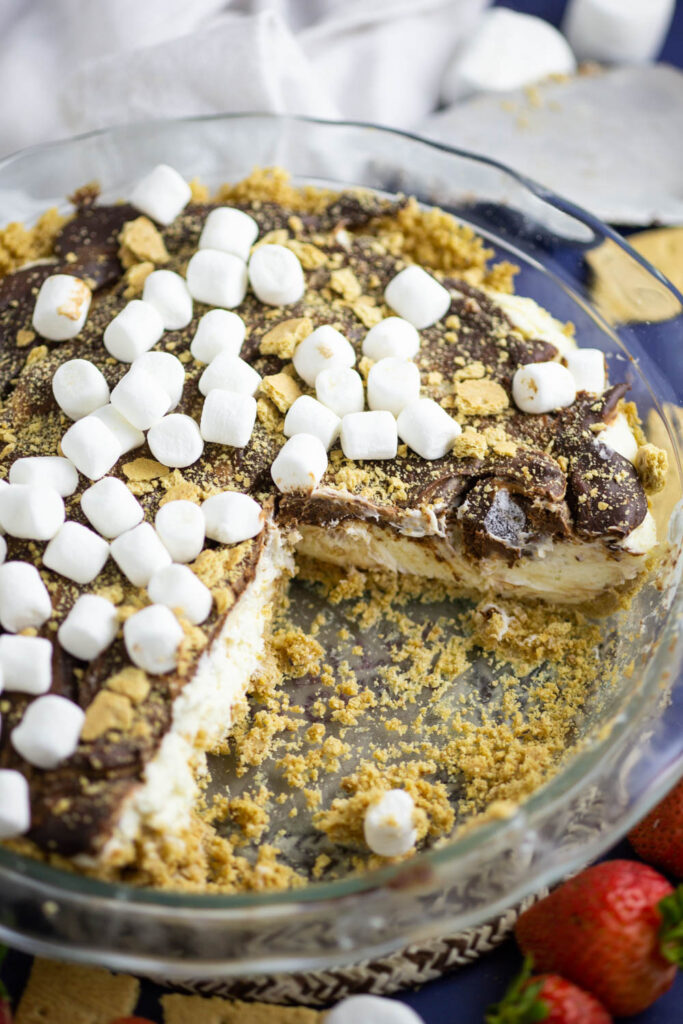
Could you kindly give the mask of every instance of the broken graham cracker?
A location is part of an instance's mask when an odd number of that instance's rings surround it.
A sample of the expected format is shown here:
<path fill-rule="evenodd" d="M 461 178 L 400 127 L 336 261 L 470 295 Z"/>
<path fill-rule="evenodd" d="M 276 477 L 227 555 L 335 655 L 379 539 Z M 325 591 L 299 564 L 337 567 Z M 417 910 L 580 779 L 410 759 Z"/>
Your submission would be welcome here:
<path fill-rule="evenodd" d="M 291 359 L 299 343 L 313 331 L 313 322 L 307 317 L 285 319 L 265 333 L 261 339 L 260 346 L 260 352 L 264 355 L 276 355 L 283 359 Z"/>
<path fill-rule="evenodd" d="M 467 416 L 484 416 L 493 415 L 504 412 L 509 406 L 508 396 L 503 387 L 495 381 L 487 379 L 469 379 L 456 382 L 455 389 L 456 405 L 460 413 Z"/>
<path fill-rule="evenodd" d="M 169 255 L 162 237 L 155 225 L 146 216 L 141 216 L 125 223 L 119 235 L 120 248 L 119 257 L 124 268 L 128 269 L 133 266 L 148 261 L 158 265 L 168 263 Z"/>
<path fill-rule="evenodd" d="M 68 964 L 37 958 L 33 963 L 29 980 L 20 1001 L 15 1017 L 15 1024 L 109 1024 L 117 1018 L 132 1014 L 138 1001 L 140 984 L 136 978 L 128 975 L 115 975 L 102 968 Z"/>
<path fill-rule="evenodd" d="M 259 390 L 268 398 L 269 398 L 281 413 L 285 413 L 302 393 L 297 381 L 287 373 L 282 372 L 274 375 L 264 377 L 261 382 Z"/>
<path fill-rule="evenodd" d="M 248 1003 L 240 1001 L 230 1001 L 217 997 L 188 996 L 176 994 L 161 996 L 161 1003 L 164 1015 L 164 1024 L 323 1024 L 323 1014 L 311 1009 L 299 1007 L 287 1007 L 261 1003 Z"/>

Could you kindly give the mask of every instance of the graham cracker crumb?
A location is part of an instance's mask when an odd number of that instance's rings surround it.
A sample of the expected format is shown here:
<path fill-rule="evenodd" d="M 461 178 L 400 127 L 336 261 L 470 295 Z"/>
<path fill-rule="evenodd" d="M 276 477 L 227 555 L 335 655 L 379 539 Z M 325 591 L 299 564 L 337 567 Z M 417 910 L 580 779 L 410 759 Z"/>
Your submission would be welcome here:
<path fill-rule="evenodd" d="M 651 443 L 645 443 L 638 448 L 635 459 L 635 465 L 645 492 L 649 494 L 654 494 L 660 492 L 666 484 L 668 471 L 668 457 L 665 450 L 657 447 Z"/>
<path fill-rule="evenodd" d="M 455 386 L 456 404 L 461 414 L 469 416 L 480 415 L 484 416 L 499 414 L 509 407 L 508 395 L 501 385 L 493 380 L 483 379 L 472 379 L 457 382 Z"/>
<path fill-rule="evenodd" d="M 289 375 L 285 373 L 279 373 L 274 375 L 263 377 L 260 386 L 260 390 L 266 397 L 270 399 L 281 413 L 285 413 L 301 394 L 301 390 L 297 382 Z"/>
<path fill-rule="evenodd" d="M 143 703 L 146 699 L 150 690 L 150 682 L 146 674 L 140 669 L 128 666 L 106 680 L 106 685 L 108 689 L 125 696 L 135 705 Z"/>
<path fill-rule="evenodd" d="M 155 270 L 155 265 L 150 261 L 145 261 L 131 266 L 126 272 L 124 279 L 126 286 L 122 295 L 126 299 L 130 299 L 134 298 L 142 293 L 146 278 Z"/>
<path fill-rule="evenodd" d="M 164 466 L 155 460 L 145 457 L 141 457 L 123 465 L 123 472 L 129 481 L 136 482 L 143 482 L 157 479 L 169 473 L 168 467 Z"/>
<path fill-rule="evenodd" d="M 168 262 L 169 255 L 162 237 L 158 230 L 151 220 L 144 216 L 140 216 L 134 220 L 125 223 L 119 235 L 120 248 L 119 257 L 125 269 L 148 261 L 157 265 L 162 265 Z"/>
<path fill-rule="evenodd" d="M 29 345 L 35 340 L 36 336 L 35 332 L 33 330 L 21 328 L 16 334 L 15 341 L 17 347 L 24 347 Z"/>
<path fill-rule="evenodd" d="M 113 729 L 123 732 L 129 731 L 133 721 L 133 710 L 130 700 L 122 694 L 101 690 L 96 696 L 86 711 L 81 737 L 84 742 L 91 742 Z"/>
<path fill-rule="evenodd" d="M 260 343 L 260 352 L 265 355 L 276 355 L 283 359 L 291 359 L 299 343 L 313 331 L 313 322 L 307 317 L 301 317 L 284 320 L 264 334 Z"/>

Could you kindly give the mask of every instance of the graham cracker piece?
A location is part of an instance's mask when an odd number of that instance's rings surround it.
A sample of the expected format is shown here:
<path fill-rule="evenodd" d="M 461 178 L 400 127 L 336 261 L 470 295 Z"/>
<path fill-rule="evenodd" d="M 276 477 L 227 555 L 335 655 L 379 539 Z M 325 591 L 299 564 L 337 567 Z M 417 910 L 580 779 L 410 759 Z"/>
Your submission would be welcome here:
<path fill-rule="evenodd" d="M 81 738 L 86 742 L 90 742 L 98 738 L 107 732 L 114 729 L 124 732 L 130 729 L 133 721 L 133 710 L 130 700 L 123 694 L 101 689 L 87 709 L 81 734 Z"/>
<path fill-rule="evenodd" d="M 136 1005 L 139 994 L 139 981 L 130 975 L 115 975 L 102 968 L 66 964 L 48 960 L 36 959 L 33 964 L 28 984 L 21 999 L 15 1018 L 15 1024 L 101 1024 L 108 1024 L 116 1018 L 131 1015 Z"/>
<path fill-rule="evenodd" d="M 288 374 L 282 372 L 274 375 L 263 377 L 260 386 L 260 390 L 266 397 L 270 399 L 281 413 L 287 412 L 301 394 L 301 390 L 297 382 Z"/>
<path fill-rule="evenodd" d="M 141 216 L 125 223 L 119 235 L 120 248 L 119 257 L 124 268 L 129 268 L 136 264 L 149 261 L 155 264 L 163 264 L 168 262 L 169 256 L 163 238 L 154 224 L 146 216 Z"/>
<path fill-rule="evenodd" d="M 161 1002 L 164 1015 L 164 1024 L 322 1024 L 322 1014 L 315 1010 L 299 1007 L 287 1007 L 261 1003 L 248 1003 L 240 1001 L 228 1001 L 218 997 L 187 996 L 174 994 L 161 997 Z"/>
<path fill-rule="evenodd" d="M 260 352 L 265 355 L 271 354 L 276 355 L 283 359 L 291 359 L 299 343 L 313 331 L 313 324 L 309 317 L 302 317 L 298 318 L 290 318 L 282 321 L 261 337 Z"/>

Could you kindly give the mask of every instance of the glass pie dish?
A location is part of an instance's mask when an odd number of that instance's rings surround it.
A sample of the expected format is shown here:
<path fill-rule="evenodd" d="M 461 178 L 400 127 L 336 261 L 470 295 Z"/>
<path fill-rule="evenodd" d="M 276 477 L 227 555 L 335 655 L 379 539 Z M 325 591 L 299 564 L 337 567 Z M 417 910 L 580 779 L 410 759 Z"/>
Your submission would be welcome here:
<path fill-rule="evenodd" d="M 517 287 L 563 320 L 573 320 L 582 344 L 604 349 L 609 363 L 621 362 L 647 427 L 669 451 L 671 467 L 660 518 L 669 522 L 670 549 L 655 579 L 637 594 L 629 609 L 604 625 L 621 675 L 618 687 L 598 680 L 579 724 L 576 747 L 552 778 L 512 812 L 489 821 L 411 859 L 362 874 L 286 892 L 200 895 L 137 888 L 84 878 L 0 848 L 0 938 L 29 951 L 179 979 L 312 970 L 354 962 L 482 924 L 603 852 L 655 803 L 683 770 L 683 689 L 678 678 L 681 658 L 679 571 L 682 419 L 677 415 L 683 398 L 683 299 L 663 277 L 596 219 L 498 164 L 417 137 L 372 126 L 247 114 L 160 122 L 111 129 L 20 153 L 0 163 L 0 223 L 33 219 L 48 206 L 66 207 L 64 197 L 95 178 L 109 201 L 128 194 L 143 169 L 162 161 L 211 186 L 246 176 L 254 165 L 286 167 L 295 182 L 338 188 L 361 185 L 388 195 L 402 191 L 450 212 L 481 235 L 497 254 L 521 267 Z"/>

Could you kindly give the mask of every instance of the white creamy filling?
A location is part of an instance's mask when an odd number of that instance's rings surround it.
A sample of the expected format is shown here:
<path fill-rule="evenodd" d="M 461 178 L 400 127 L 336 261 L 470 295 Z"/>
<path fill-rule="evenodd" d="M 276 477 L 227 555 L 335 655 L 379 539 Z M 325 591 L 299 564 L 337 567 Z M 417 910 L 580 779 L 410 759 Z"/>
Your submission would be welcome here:
<path fill-rule="evenodd" d="M 515 327 L 520 331 L 525 338 L 544 340 L 554 345 L 561 356 L 576 347 L 573 339 L 564 332 L 562 323 L 554 318 L 531 298 L 522 296 L 502 293 L 485 288 L 486 293 L 502 310 Z"/>

